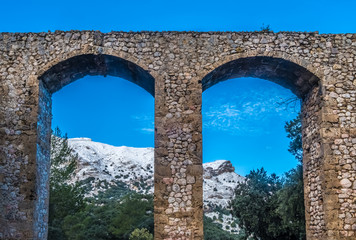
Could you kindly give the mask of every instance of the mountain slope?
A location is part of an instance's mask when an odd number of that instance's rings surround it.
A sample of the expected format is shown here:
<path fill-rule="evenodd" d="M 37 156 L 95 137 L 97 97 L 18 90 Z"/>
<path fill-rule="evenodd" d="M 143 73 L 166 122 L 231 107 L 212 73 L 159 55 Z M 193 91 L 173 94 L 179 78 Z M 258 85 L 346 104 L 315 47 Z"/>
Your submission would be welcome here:
<path fill-rule="evenodd" d="M 95 182 L 101 181 L 105 181 L 109 183 L 113 183 L 117 181 L 121 181 L 125 183 L 133 190 L 146 193 L 153 193 L 153 148 L 136 148 L 121 146 L 123 147 L 117 147 L 106 144 L 91 141 L 89 138 L 74 138 L 68 140 L 69 145 L 79 157 L 75 179 L 75 181 L 83 180 L 89 178 L 95 178 Z M 92 188 L 95 192 L 100 189 Z"/>

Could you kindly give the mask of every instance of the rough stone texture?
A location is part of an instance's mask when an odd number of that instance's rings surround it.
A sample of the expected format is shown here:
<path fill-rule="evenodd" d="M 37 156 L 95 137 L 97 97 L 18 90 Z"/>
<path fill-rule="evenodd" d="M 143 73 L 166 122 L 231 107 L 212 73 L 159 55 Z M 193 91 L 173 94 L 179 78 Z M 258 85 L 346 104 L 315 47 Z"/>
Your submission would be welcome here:
<path fill-rule="evenodd" d="M 46 239 L 48 210 L 49 139 L 51 115 L 51 94 L 67 84 L 86 75 L 110 75 L 122 77 L 139 85 L 155 96 L 155 239 L 203 239 L 202 156 L 201 92 L 222 80 L 239 77 L 257 77 L 273 81 L 290 89 L 302 99 L 305 200 L 308 239 L 354 239 L 356 235 L 356 87 L 356 34 L 328 34 L 284 32 L 276 33 L 248 32 L 113 32 L 104 34 L 96 31 L 77 31 L 63 32 L 57 31 L 53 33 L 0 33 L 0 197 L 0 239 Z"/>

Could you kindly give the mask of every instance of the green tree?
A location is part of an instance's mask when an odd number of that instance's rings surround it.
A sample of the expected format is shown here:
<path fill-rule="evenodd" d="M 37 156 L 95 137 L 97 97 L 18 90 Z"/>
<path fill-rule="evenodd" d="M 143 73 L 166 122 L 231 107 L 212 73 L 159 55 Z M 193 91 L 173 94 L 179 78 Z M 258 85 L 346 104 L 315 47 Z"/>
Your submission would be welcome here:
<path fill-rule="evenodd" d="M 62 228 L 63 221 L 66 216 L 74 214 L 85 207 L 84 197 L 84 193 L 80 185 L 75 183 L 73 184 L 69 183 L 69 181 L 73 175 L 76 167 L 77 157 L 68 145 L 67 136 L 62 136 L 61 132 L 57 127 L 51 137 L 51 160 L 50 177 L 49 220 L 48 239 L 64 240 L 67 239 Z"/>
<path fill-rule="evenodd" d="M 252 239 L 285 239 L 286 231 L 281 224 L 282 219 L 275 211 L 278 205 L 276 194 L 282 187 L 282 181 L 275 174 L 269 175 L 267 173 L 263 168 L 256 170 L 252 170 L 246 177 L 246 181 L 238 184 L 235 190 L 235 198 L 230 203 L 230 207 L 232 208 L 231 213 L 239 219 L 239 226 L 245 231 L 247 236 L 251 236 Z"/>
<path fill-rule="evenodd" d="M 112 234 L 120 239 L 128 239 L 131 232 L 136 228 L 144 228 L 148 229 L 153 234 L 153 199 L 151 195 L 129 194 L 122 199 L 119 208 L 119 210 L 116 215 L 112 220 L 110 230 Z"/>
<path fill-rule="evenodd" d="M 287 137 L 291 139 L 289 146 L 289 152 L 291 152 L 300 163 L 297 167 L 293 169 L 286 173 L 286 179 L 285 183 L 283 187 L 278 193 L 278 207 L 277 211 L 281 217 L 282 216 L 284 225 L 288 225 L 290 230 L 296 238 L 294 239 L 306 239 L 305 224 L 305 216 L 304 193 L 303 172 L 302 159 L 303 161 L 302 138 L 302 131 L 301 119 L 299 115 L 298 117 L 293 120 L 286 123 L 285 128 L 287 133 Z"/>
<path fill-rule="evenodd" d="M 268 176 L 264 170 L 251 171 L 246 177 L 246 182 L 238 184 L 235 193 L 235 197 L 231 202 L 232 214 L 239 219 L 239 225 L 246 233 L 244 239 L 248 236 L 254 239 L 260 239 L 264 240 L 275 239 L 305 239 L 305 215 L 304 198 L 303 175 L 303 168 L 300 163 L 297 167 L 286 173 L 284 181 L 280 180 L 274 175 Z M 291 140 L 289 147 L 289 151 L 293 154 L 298 161 L 302 162 L 302 148 L 301 125 L 300 116 L 286 123 L 285 128 L 287 135 Z"/>
<path fill-rule="evenodd" d="M 153 236 L 147 229 L 143 228 L 140 229 L 136 228 L 130 235 L 129 240 L 153 240 Z"/>
<path fill-rule="evenodd" d="M 302 163 L 303 154 L 302 145 L 302 127 L 300 115 L 299 114 L 296 118 L 290 121 L 285 123 L 285 130 L 287 133 L 287 137 L 291 139 L 290 140 L 288 151 L 295 156 L 296 159 L 301 163 Z"/>
<path fill-rule="evenodd" d="M 304 194 L 303 173 L 303 168 L 300 164 L 295 168 L 286 173 L 286 179 L 285 183 L 283 187 L 277 194 L 278 200 L 278 204 L 277 213 L 281 216 L 283 221 L 283 225 L 288 226 L 291 235 L 295 237 L 294 239 L 306 239 L 305 218 Z"/>
<path fill-rule="evenodd" d="M 68 239 L 73 240 L 129 240 L 130 234 L 136 229 L 140 229 L 145 228 L 153 235 L 153 197 L 150 195 L 142 195 L 134 193 L 130 193 L 120 199 L 116 199 L 116 201 L 104 201 L 106 204 L 100 204 L 92 203 L 87 205 L 85 209 L 72 215 L 69 215 L 64 219 L 63 228 Z"/>
<path fill-rule="evenodd" d="M 54 131 L 51 136 L 51 153 L 50 157 L 51 163 L 51 167 L 50 182 L 51 186 L 55 187 L 56 185 L 60 185 L 67 182 L 74 174 L 76 166 L 77 160 L 77 156 L 74 152 L 72 148 L 69 147 L 68 142 L 67 134 L 63 135 L 58 127 Z"/>
<path fill-rule="evenodd" d="M 76 213 L 72 215 L 68 215 L 63 222 L 63 228 L 68 239 L 73 240 L 116 240 L 121 238 L 115 238 L 111 233 L 109 229 L 112 220 L 118 212 L 118 204 L 110 203 L 112 204 L 98 205 L 92 204 L 88 204 L 83 210 Z"/>

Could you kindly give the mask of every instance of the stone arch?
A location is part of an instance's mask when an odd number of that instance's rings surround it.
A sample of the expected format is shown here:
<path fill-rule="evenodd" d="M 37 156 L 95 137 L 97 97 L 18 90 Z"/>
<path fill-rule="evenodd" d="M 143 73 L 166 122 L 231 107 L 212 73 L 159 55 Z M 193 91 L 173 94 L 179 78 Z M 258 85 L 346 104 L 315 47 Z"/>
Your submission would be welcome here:
<path fill-rule="evenodd" d="M 300 60 L 278 52 L 271 54 L 263 54 L 248 53 L 230 56 L 214 63 L 211 69 L 204 71 L 200 76 L 203 91 L 219 82 L 234 78 L 247 77 L 254 77 L 269 80 L 289 89 L 300 98 L 303 100 L 312 88 L 321 83 L 320 73 L 311 67 L 311 65 L 306 61 Z"/>
<path fill-rule="evenodd" d="M 132 82 L 143 88 L 153 96 L 154 96 L 154 77 L 147 71 L 134 62 L 116 56 L 104 54 L 81 54 L 53 64 L 44 71 L 39 71 L 43 73 L 38 77 L 43 83 L 50 93 L 54 93 L 66 85 L 87 75 L 101 75 L 106 76 L 108 75 L 123 78 Z"/>
<path fill-rule="evenodd" d="M 320 189 L 328 188 L 323 181 L 324 175 L 324 167 L 321 162 L 324 156 L 325 149 L 322 149 L 323 141 L 323 136 L 321 132 L 322 126 L 322 105 L 321 101 L 322 97 L 322 82 L 324 78 L 320 71 L 321 69 L 316 70 L 306 61 L 291 57 L 284 54 L 277 53 L 265 55 L 260 55 L 252 53 L 230 56 L 213 64 L 214 69 L 210 69 L 203 73 L 200 79 L 201 86 L 203 91 L 218 83 L 229 79 L 245 77 L 255 77 L 271 81 L 291 90 L 294 94 L 302 100 L 302 108 L 301 112 L 302 120 L 303 158 L 304 195 L 307 239 L 320 235 L 325 231 L 327 222 L 324 213 L 320 211 L 328 200 L 328 196 L 323 193 Z"/>
<path fill-rule="evenodd" d="M 40 239 L 46 239 L 48 227 L 49 174 L 50 166 L 50 150 L 51 120 L 52 116 L 51 111 L 51 97 L 53 93 L 59 90 L 63 87 L 75 81 L 88 75 L 92 76 L 99 75 L 107 76 L 108 75 L 123 78 L 136 84 L 144 89 L 155 98 L 155 79 L 150 73 L 134 62 L 116 56 L 105 54 L 80 54 L 61 61 L 56 60 L 47 66 L 45 70 L 40 70 L 38 79 L 39 83 L 38 94 L 37 136 L 36 147 L 36 191 L 34 221 L 34 235 Z"/>

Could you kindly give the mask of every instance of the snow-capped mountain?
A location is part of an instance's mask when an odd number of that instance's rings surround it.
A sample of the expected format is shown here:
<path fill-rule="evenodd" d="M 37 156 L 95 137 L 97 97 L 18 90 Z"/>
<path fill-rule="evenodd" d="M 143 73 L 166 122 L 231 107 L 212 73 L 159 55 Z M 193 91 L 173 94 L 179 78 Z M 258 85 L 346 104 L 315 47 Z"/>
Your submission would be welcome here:
<path fill-rule="evenodd" d="M 105 181 L 109 183 L 119 180 L 127 184 L 130 189 L 143 192 L 153 193 L 154 152 L 154 148 L 136 148 L 123 146 L 119 147 L 92 141 L 88 138 L 73 138 L 68 140 L 69 145 L 79 157 L 75 181 L 83 180 L 92 176 L 97 181 Z M 242 182 L 245 178 L 235 173 L 235 170 L 230 161 L 224 160 L 219 160 L 203 164 L 204 172 L 204 202 L 206 206 L 209 204 L 227 207 L 229 199 L 233 196 L 233 190 L 238 182 Z M 138 182 L 146 184 L 137 185 Z"/>
<path fill-rule="evenodd" d="M 154 148 L 136 148 L 123 146 L 119 147 L 92 141 L 88 138 L 73 138 L 68 140 L 69 145 L 78 156 L 78 161 L 76 173 L 74 181 L 84 180 L 90 177 L 95 179 L 93 182 L 93 189 L 94 193 L 99 190 L 94 183 L 101 181 L 105 181 L 109 183 L 113 183 L 117 181 L 121 181 L 127 184 L 130 189 L 141 192 L 149 193 L 153 193 L 153 178 Z M 137 183 L 145 183 L 140 185 Z"/>
<path fill-rule="evenodd" d="M 153 193 L 154 153 L 154 148 L 136 148 L 123 146 L 117 147 L 106 144 L 95 142 L 88 138 L 73 138 L 68 140 L 69 145 L 78 156 L 78 163 L 75 177 L 72 181 L 78 181 L 88 179 L 92 180 L 90 183 L 92 187 L 90 194 L 95 194 L 104 189 L 104 185 L 99 184 L 105 182 L 111 184 L 120 181 L 124 183 L 132 190 L 143 193 Z M 220 215 L 216 210 L 217 205 L 223 208 L 228 207 L 228 202 L 233 195 L 233 191 L 238 182 L 244 181 L 244 177 L 237 174 L 230 161 L 224 160 L 218 160 L 216 161 L 203 164 L 204 174 L 203 194 L 204 198 L 204 208 L 206 216 L 214 219 L 221 224 L 223 228 L 229 231 L 238 231 L 238 226 L 234 228 L 226 227 L 235 220 L 230 214 L 222 214 L 222 220 Z"/>

